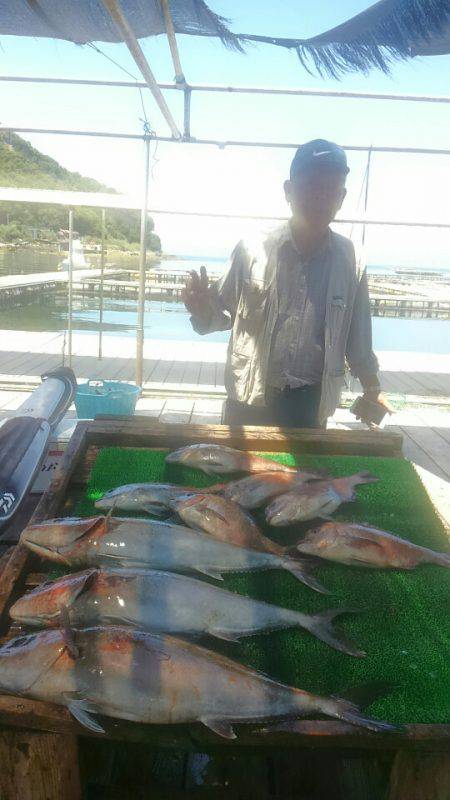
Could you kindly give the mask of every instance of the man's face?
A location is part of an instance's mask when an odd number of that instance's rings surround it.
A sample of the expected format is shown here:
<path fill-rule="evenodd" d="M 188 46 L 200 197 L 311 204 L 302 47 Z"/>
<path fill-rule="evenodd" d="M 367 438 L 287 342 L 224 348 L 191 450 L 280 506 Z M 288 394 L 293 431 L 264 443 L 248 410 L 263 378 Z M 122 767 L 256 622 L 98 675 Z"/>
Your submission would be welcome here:
<path fill-rule="evenodd" d="M 291 207 L 293 217 L 298 219 L 314 228 L 327 227 L 334 218 L 341 206 L 346 193 L 345 184 L 346 176 L 343 172 L 326 169 L 315 169 L 297 173 L 293 179 L 286 181 L 284 185 L 286 198 Z"/>

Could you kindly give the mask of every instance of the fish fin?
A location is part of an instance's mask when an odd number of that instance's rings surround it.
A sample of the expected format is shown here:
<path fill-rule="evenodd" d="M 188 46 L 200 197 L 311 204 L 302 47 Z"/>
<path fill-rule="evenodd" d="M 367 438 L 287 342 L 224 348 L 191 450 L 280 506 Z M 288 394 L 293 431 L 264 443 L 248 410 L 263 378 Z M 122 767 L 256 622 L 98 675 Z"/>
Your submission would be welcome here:
<path fill-rule="evenodd" d="M 205 575 L 214 579 L 218 580 L 223 581 L 223 577 L 221 573 L 217 571 L 210 569 L 205 568 L 195 567 L 195 571 L 203 575 Z"/>
<path fill-rule="evenodd" d="M 163 516 L 168 513 L 167 507 L 162 503 L 152 502 L 154 503 L 148 502 L 150 503 L 144 503 L 140 504 L 140 509 L 146 513 L 152 516 Z"/>
<path fill-rule="evenodd" d="M 338 635 L 334 630 L 332 626 L 332 621 L 338 616 L 342 614 L 355 612 L 355 609 L 350 609 L 343 608 L 339 609 L 331 609 L 311 616 L 311 624 L 307 629 L 318 638 L 333 648 L 349 655 L 356 657 L 363 657 L 367 654 L 359 649 L 342 635 Z"/>
<path fill-rule="evenodd" d="M 355 477 L 359 478 L 358 483 L 372 483 L 379 482 L 379 478 L 368 471 L 362 471 L 358 473 Z"/>
<path fill-rule="evenodd" d="M 240 641 L 240 637 L 236 634 L 216 628 L 211 628 L 207 630 L 208 634 L 217 638 L 221 639 L 225 641 L 234 642 L 238 643 Z"/>
<path fill-rule="evenodd" d="M 231 724 L 225 720 L 205 718 L 203 718 L 200 720 L 203 725 L 211 730 L 218 735 L 224 738 L 231 739 L 237 738 L 235 733 Z"/>
<path fill-rule="evenodd" d="M 113 504 L 110 509 L 106 515 L 104 519 L 105 532 L 106 534 L 109 530 L 109 525 L 117 504 L 117 501 L 114 501 Z"/>
<path fill-rule="evenodd" d="M 70 620 L 68 610 L 66 606 L 62 606 L 60 610 L 59 619 L 65 645 L 69 653 L 73 659 L 78 659 L 80 655 L 79 649 L 75 642 L 74 633 L 70 623 Z"/>
<path fill-rule="evenodd" d="M 400 731 L 402 727 L 383 721 L 381 721 L 366 717 L 357 705 L 343 699 L 336 699 L 335 713 L 332 715 L 338 718 L 357 726 L 363 727 L 371 731 L 379 733 L 386 732 L 393 732 Z"/>
<path fill-rule="evenodd" d="M 208 507 L 207 511 L 209 516 L 219 519 L 220 521 L 228 524 L 228 520 L 227 517 L 216 510 L 211 508 L 212 507 Z"/>
<path fill-rule="evenodd" d="M 84 699 L 74 699 L 68 701 L 67 706 L 70 712 L 77 721 L 84 727 L 93 732 L 105 734 L 104 728 L 96 721 L 91 716 L 92 713 L 98 713 L 98 710 L 95 705 Z"/>
<path fill-rule="evenodd" d="M 296 578 L 314 590 L 323 594 L 329 594 L 330 592 L 317 581 L 310 573 L 304 561 L 295 560 L 291 558 L 286 558 L 283 562 L 283 567 L 288 571 Z"/>

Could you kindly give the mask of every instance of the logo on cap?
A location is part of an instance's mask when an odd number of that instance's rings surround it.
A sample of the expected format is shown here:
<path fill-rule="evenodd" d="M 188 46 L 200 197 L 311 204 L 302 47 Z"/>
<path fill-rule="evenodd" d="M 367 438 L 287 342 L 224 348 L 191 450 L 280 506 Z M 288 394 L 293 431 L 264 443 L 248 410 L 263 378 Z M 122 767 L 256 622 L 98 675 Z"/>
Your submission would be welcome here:
<path fill-rule="evenodd" d="M 316 157 L 328 154 L 329 154 L 333 151 L 328 150 L 328 151 L 313 152 L 313 156 Z"/>

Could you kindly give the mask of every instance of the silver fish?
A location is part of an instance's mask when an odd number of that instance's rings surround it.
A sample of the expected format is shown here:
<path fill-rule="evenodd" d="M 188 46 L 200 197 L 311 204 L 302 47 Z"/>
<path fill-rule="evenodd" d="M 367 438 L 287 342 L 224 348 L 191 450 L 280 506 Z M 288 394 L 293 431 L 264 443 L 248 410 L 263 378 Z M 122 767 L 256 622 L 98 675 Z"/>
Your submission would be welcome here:
<path fill-rule="evenodd" d="M 319 517 L 328 518 L 339 507 L 342 502 L 348 502 L 356 499 L 355 486 L 359 484 L 378 482 L 378 478 L 367 472 L 360 472 L 352 476 L 306 484 L 294 491 L 288 492 L 276 498 L 266 509 L 266 520 L 270 525 L 277 526 L 289 525 L 295 522 L 309 520 Z"/>
<path fill-rule="evenodd" d="M 196 645 L 170 636 L 145 633 L 127 627 L 109 626 L 73 630 L 69 638 L 66 631 L 48 630 L 10 640 L 0 648 L 0 689 L 8 693 L 64 705 L 81 724 L 99 733 L 104 730 L 92 715 L 97 714 L 150 724 L 182 724 L 199 722 L 223 737 L 234 738 L 233 723 L 263 723 L 267 720 L 280 721 L 319 713 L 379 732 L 393 730 L 393 725 L 364 717 L 356 706 L 343 699 L 321 697 L 271 679 L 263 674 Z"/>
<path fill-rule="evenodd" d="M 170 506 L 171 501 L 188 493 L 196 493 L 197 489 L 189 487 L 183 487 L 172 484 L 150 483 L 139 483 L 121 486 L 106 492 L 100 499 L 95 502 L 95 508 L 102 510 L 115 509 L 125 511 L 144 511 L 150 514 L 159 515 L 164 513 Z"/>
<path fill-rule="evenodd" d="M 221 580 L 223 573 L 257 571 L 273 569 L 287 570 L 298 579 L 318 591 L 327 592 L 307 571 L 304 563 L 286 554 L 279 555 L 242 548 L 216 540 L 210 536 L 180 525 L 174 525 L 166 522 L 136 519 L 95 517 L 91 518 L 67 518 L 51 520 L 29 526 L 22 532 L 21 541 L 29 548 L 43 557 L 73 567 L 103 567 L 148 568 L 182 572 L 200 573 Z"/>
<path fill-rule="evenodd" d="M 212 486 L 205 490 L 209 493 L 218 493 L 235 502 L 243 508 L 249 510 L 258 508 L 265 504 L 268 500 L 304 485 L 310 481 L 323 480 L 325 475 L 318 473 L 298 470 L 294 472 L 272 472 L 250 475 L 238 480 Z"/>
<path fill-rule="evenodd" d="M 329 522 L 316 529 L 308 531 L 303 540 L 295 546 L 301 552 L 344 564 L 371 567 L 403 569 L 412 569 L 420 564 L 428 563 L 450 568 L 450 554 L 436 552 L 430 549 L 416 545 L 392 534 L 369 526 L 343 522 Z"/>
<path fill-rule="evenodd" d="M 59 625 L 61 610 L 67 609 L 70 624 L 77 627 L 111 623 L 118 624 L 130 624 L 141 630 L 198 636 L 206 634 L 229 641 L 238 641 L 242 637 L 284 628 L 301 627 L 336 649 L 354 656 L 364 656 L 363 652 L 339 638 L 332 628 L 332 620 L 340 614 L 346 613 L 346 609 L 336 609 L 310 615 L 255 600 L 180 574 L 157 571 L 102 571 L 92 569 L 77 573 L 72 573 L 42 585 L 20 597 L 10 609 L 11 619 L 32 626 Z"/>
<path fill-rule="evenodd" d="M 249 452 L 245 452 L 222 445 L 212 444 L 197 444 L 181 448 L 169 454 L 166 458 L 167 463 L 178 463 L 187 466 L 197 468 L 209 475 L 242 472 L 257 473 L 270 471 L 275 472 L 296 472 L 295 468 L 286 466 L 271 459 L 265 458 Z"/>

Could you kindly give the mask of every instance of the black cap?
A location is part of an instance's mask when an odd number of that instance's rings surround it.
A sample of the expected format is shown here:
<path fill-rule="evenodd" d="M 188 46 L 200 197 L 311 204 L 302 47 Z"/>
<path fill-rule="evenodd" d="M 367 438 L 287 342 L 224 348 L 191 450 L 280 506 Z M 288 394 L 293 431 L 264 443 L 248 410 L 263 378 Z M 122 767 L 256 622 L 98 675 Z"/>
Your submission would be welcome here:
<path fill-rule="evenodd" d="M 317 167 L 322 168 L 327 168 L 347 174 L 349 171 L 345 150 L 335 143 L 321 139 L 316 139 L 301 145 L 297 150 L 291 164 L 290 171 L 290 177 L 291 181 L 299 171 L 308 171 Z"/>

